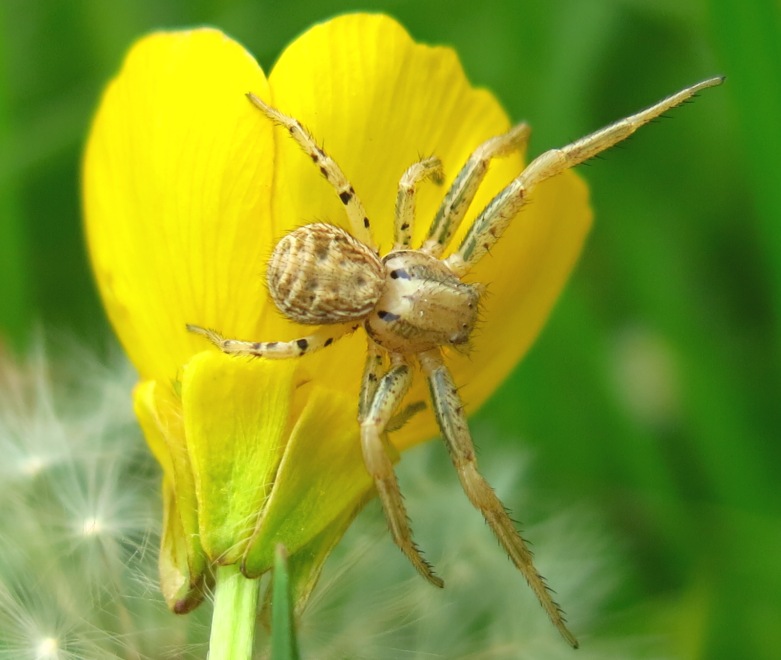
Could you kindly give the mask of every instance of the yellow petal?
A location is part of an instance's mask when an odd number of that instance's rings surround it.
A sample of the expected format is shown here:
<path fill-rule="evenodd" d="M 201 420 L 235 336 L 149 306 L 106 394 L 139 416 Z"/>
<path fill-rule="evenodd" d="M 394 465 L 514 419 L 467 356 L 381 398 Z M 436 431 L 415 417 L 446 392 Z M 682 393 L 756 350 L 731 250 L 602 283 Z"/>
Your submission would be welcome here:
<path fill-rule="evenodd" d="M 83 178 L 86 231 L 93 267 L 103 300 L 118 337 L 143 378 L 170 380 L 193 353 L 203 349 L 202 339 L 186 333 L 186 322 L 222 328 L 250 336 L 260 315 L 266 313 L 267 297 L 261 275 L 271 242 L 268 221 L 273 159 L 272 127 L 258 115 L 244 96 L 249 90 L 263 95 L 268 89 L 264 74 L 249 54 L 238 44 L 216 30 L 204 29 L 187 32 L 154 34 L 138 42 L 129 53 L 118 77 L 108 86 L 95 117 L 85 155 Z"/>
<path fill-rule="evenodd" d="M 181 518 L 177 509 L 177 499 L 171 482 L 166 476 L 163 480 L 163 517 L 159 565 L 160 583 L 161 591 L 168 607 L 175 613 L 184 614 L 196 608 L 203 601 L 206 578 L 205 572 L 195 575 L 190 569 L 188 537 L 181 524 Z"/>
<path fill-rule="evenodd" d="M 192 584 L 199 583 L 206 570 L 207 562 L 200 540 L 196 491 L 192 466 L 185 439 L 180 400 L 170 387 L 154 381 L 145 381 L 134 389 L 134 408 L 148 444 L 164 469 L 164 478 L 170 485 L 176 501 L 167 510 L 171 516 L 176 515 L 178 520 L 169 519 L 166 530 L 181 530 L 181 537 L 170 541 L 176 548 L 177 558 L 185 549 Z"/>
<path fill-rule="evenodd" d="M 149 448 L 155 458 L 161 466 L 165 477 L 170 480 L 174 480 L 174 470 L 172 458 L 167 442 L 159 425 L 156 410 L 155 397 L 156 381 L 142 381 L 136 385 L 133 391 L 133 402 L 134 412 L 138 420 Z"/>
<path fill-rule="evenodd" d="M 177 502 L 177 496 L 186 495 L 186 487 L 178 494 L 175 489 L 176 478 L 172 456 L 160 425 L 155 398 L 156 382 L 144 381 L 136 386 L 133 393 L 134 410 L 151 451 L 163 469 L 162 491 L 163 516 L 159 562 L 160 586 L 165 600 L 171 611 L 183 613 L 196 607 L 202 600 L 206 563 L 194 532 L 197 528 L 197 517 L 189 516 L 188 524 L 190 531 L 186 533 Z M 196 513 L 192 503 L 186 510 Z"/>
<path fill-rule="evenodd" d="M 508 129 L 510 122 L 495 98 L 485 91 L 471 87 L 453 50 L 416 44 L 398 23 L 385 16 L 359 14 L 340 17 L 311 29 L 287 48 L 269 76 L 274 105 L 301 120 L 342 168 L 366 207 L 376 239 L 385 252 L 391 246 L 396 184 L 406 168 L 422 156 L 434 154 L 442 159 L 447 179 L 443 188 L 424 183 L 419 195 L 415 239 L 419 245 L 446 189 L 470 154 L 481 142 Z M 591 220 L 585 185 L 569 172 L 539 187 L 531 203 L 516 219 L 494 250 L 476 269 L 469 279 L 487 284 L 489 293 L 484 299 L 484 324 L 475 332 L 471 356 L 451 355 L 449 361 L 471 413 L 484 401 L 516 365 L 542 327 L 580 251 Z M 281 233 L 317 218 L 348 227 L 342 205 L 327 182 L 292 140 L 282 138 L 278 144 L 272 215 Z M 330 386 L 357 395 L 366 340 L 356 335 L 305 361 L 312 378 L 325 375 Z M 494 162 L 454 243 L 465 233 L 469 222 L 501 188 L 523 169 L 520 154 Z M 405 447 L 438 434 L 431 411 L 420 414 L 391 438 L 398 447 Z M 307 330 L 289 323 L 278 337 L 280 318 L 274 318 L 266 329 L 272 339 L 289 338 Z M 428 392 L 420 378 L 407 400 L 427 400 Z"/>
<path fill-rule="evenodd" d="M 194 473 L 201 543 L 207 555 L 219 563 L 235 563 L 244 551 L 244 545 L 254 530 L 257 518 L 268 497 L 289 433 L 288 422 L 295 363 L 289 360 L 273 361 L 237 359 L 215 351 L 197 354 L 186 366 L 182 382 L 182 409 L 188 450 Z"/>
<path fill-rule="evenodd" d="M 423 155 L 435 154 L 442 159 L 449 182 L 478 143 L 507 129 L 509 122 L 492 95 L 470 87 L 454 51 L 448 48 L 433 48 L 414 43 L 401 25 L 386 16 L 358 14 L 341 17 L 310 29 L 285 50 L 269 76 L 273 102 L 280 110 L 299 118 L 344 170 L 367 209 L 376 239 L 386 252 L 391 244 L 397 184 L 405 169 Z M 317 218 L 347 227 L 343 206 L 330 186 L 290 139 L 280 139 L 277 152 L 277 174 L 273 195 L 273 214 L 282 232 Z M 326 373 L 329 385 L 357 397 L 366 342 L 362 332 L 307 360 L 312 378 Z M 415 236 L 420 242 L 445 190 L 426 183 L 420 192 Z M 481 197 L 487 202 L 489 189 L 497 190 L 496 177 L 508 180 L 519 167 L 508 159 L 495 167 Z M 306 330 L 288 324 L 286 339 Z M 434 425 L 428 424 L 428 437 L 435 435 Z"/>

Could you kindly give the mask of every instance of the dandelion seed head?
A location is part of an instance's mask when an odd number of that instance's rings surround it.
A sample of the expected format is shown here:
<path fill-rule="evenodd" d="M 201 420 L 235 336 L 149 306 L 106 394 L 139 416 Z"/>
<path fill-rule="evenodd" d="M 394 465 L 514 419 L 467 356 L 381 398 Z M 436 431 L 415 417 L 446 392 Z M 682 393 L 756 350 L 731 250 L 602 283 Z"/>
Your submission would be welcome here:
<path fill-rule="evenodd" d="M 82 530 L 84 536 L 88 536 L 99 535 L 102 531 L 102 524 L 100 519 L 96 517 L 90 517 L 85 520 L 83 524 Z"/>
<path fill-rule="evenodd" d="M 201 617 L 175 617 L 167 611 L 157 584 L 157 548 L 159 544 L 159 473 L 144 445 L 132 413 L 130 391 L 136 378 L 124 359 L 112 358 L 105 364 L 72 343 L 51 353 L 58 359 L 52 364 L 42 343 L 21 363 L 0 362 L 0 475 L 4 487 L 0 491 L 0 660 L 36 659 L 83 660 L 135 657 L 202 657 L 208 630 Z M 201 652 L 183 653 L 185 641 Z"/>
<path fill-rule="evenodd" d="M 36 648 L 36 658 L 40 660 L 59 659 L 59 641 L 54 637 L 44 637 L 38 644 Z"/>
<path fill-rule="evenodd" d="M 30 477 L 35 477 L 48 465 L 48 461 L 42 456 L 32 454 L 24 460 L 20 462 L 19 469 L 20 474 Z"/>

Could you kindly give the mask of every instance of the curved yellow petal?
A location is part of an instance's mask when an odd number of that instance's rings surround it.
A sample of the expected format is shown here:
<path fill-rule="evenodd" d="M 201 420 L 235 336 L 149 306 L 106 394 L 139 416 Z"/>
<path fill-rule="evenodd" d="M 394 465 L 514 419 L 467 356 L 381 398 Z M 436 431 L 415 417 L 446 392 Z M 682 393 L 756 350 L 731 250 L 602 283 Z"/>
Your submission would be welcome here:
<path fill-rule="evenodd" d="M 174 467 L 172 455 L 165 437 L 159 423 L 155 398 L 155 393 L 157 385 L 155 381 L 142 381 L 133 388 L 133 407 L 149 449 L 162 468 L 164 476 L 170 481 L 174 480 Z"/>
<path fill-rule="evenodd" d="M 184 614 L 196 608 L 204 600 L 208 574 L 204 570 L 198 574 L 192 573 L 190 557 L 190 537 L 183 529 L 177 505 L 177 497 L 174 487 L 169 478 L 164 477 L 162 487 L 163 514 L 159 563 L 160 588 L 168 607 L 177 614 Z"/>
<path fill-rule="evenodd" d="M 366 207 L 374 235 L 384 254 L 391 245 L 396 188 L 403 171 L 422 156 L 435 155 L 442 159 L 446 175 L 445 187 L 424 184 L 420 191 L 414 237 L 419 245 L 446 189 L 472 151 L 483 141 L 508 129 L 510 122 L 494 96 L 471 87 L 453 50 L 416 44 L 399 24 L 383 15 L 356 14 L 341 17 L 310 29 L 285 50 L 269 76 L 273 105 L 300 120 L 340 165 Z M 451 355 L 449 361 L 471 412 L 487 398 L 515 366 L 542 327 L 580 251 L 591 220 L 585 184 L 569 172 L 539 187 L 530 205 L 519 215 L 491 254 L 475 269 L 471 280 L 487 283 L 489 293 L 484 300 L 484 322 L 474 337 L 471 356 Z M 278 141 L 272 212 L 279 235 L 308 221 L 324 220 L 347 227 L 344 209 L 331 187 L 294 142 L 282 136 Z M 357 395 L 366 340 L 358 334 L 305 361 L 312 377 L 325 376 L 330 386 Z M 465 233 L 470 219 L 523 168 L 520 154 L 494 162 L 454 243 Z M 438 434 L 432 414 L 422 412 L 392 438 L 397 447 L 405 447 Z M 264 337 L 290 338 L 306 330 L 277 317 L 267 320 Z M 419 379 L 408 399 L 427 400 L 427 387 Z"/>
<path fill-rule="evenodd" d="M 202 29 L 188 32 L 154 34 L 139 41 L 128 54 L 120 73 L 106 90 L 94 120 L 84 159 L 83 180 L 86 231 L 93 268 L 106 309 L 119 338 L 143 378 L 170 380 L 193 353 L 203 349 L 202 339 L 186 333 L 185 323 L 195 323 L 252 335 L 259 316 L 266 312 L 267 296 L 261 275 L 270 244 L 268 217 L 273 164 L 272 127 L 260 118 L 244 96 L 249 90 L 262 94 L 267 90 L 266 77 L 250 55 L 238 44 L 216 30 Z"/>
<path fill-rule="evenodd" d="M 171 388 L 156 381 L 144 381 L 136 386 L 133 393 L 134 410 L 151 450 L 163 469 L 163 502 L 164 516 L 159 565 L 162 592 L 172 610 L 182 613 L 195 607 L 203 598 L 202 588 L 207 572 L 207 560 L 203 550 L 199 528 L 199 516 L 193 471 L 185 440 L 180 401 Z"/>
<path fill-rule="evenodd" d="M 506 130 L 510 123 L 491 94 L 470 87 L 453 49 L 416 44 L 402 27 L 387 16 L 358 14 L 340 17 L 310 29 L 285 50 L 269 76 L 273 103 L 282 111 L 298 118 L 341 166 L 363 202 L 372 223 L 372 230 L 384 253 L 391 247 L 397 183 L 406 168 L 422 156 L 434 154 L 442 159 L 449 184 L 473 148 L 488 137 Z M 278 140 L 272 213 L 282 233 L 311 220 L 325 220 L 348 228 L 343 205 L 318 170 L 291 139 Z M 330 386 L 357 396 L 366 344 L 362 331 L 306 362 L 313 378 L 326 373 Z M 445 190 L 425 183 L 420 192 L 415 237 L 420 242 Z M 521 165 L 510 158 L 494 167 L 480 199 L 485 203 L 498 188 L 497 180 L 508 181 Z M 283 321 L 287 338 L 305 330 Z M 434 427 L 429 425 L 428 436 L 435 435 Z M 273 320 L 276 329 L 281 319 Z"/>

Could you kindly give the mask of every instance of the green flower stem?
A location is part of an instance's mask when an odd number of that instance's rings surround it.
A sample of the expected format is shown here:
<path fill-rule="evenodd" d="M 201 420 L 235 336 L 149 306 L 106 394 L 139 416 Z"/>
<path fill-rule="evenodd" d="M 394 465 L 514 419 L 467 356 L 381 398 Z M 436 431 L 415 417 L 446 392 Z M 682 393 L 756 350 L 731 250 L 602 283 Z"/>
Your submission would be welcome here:
<path fill-rule="evenodd" d="M 259 579 L 249 579 L 242 575 L 237 565 L 225 565 L 217 568 L 209 652 L 209 660 L 249 660 L 252 656 L 259 588 Z"/>

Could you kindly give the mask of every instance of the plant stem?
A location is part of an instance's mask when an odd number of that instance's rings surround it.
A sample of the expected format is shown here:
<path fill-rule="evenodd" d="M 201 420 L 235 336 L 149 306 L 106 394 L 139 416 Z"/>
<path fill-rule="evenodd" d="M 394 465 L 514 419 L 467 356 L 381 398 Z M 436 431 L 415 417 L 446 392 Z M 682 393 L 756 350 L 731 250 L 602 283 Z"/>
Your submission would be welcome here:
<path fill-rule="evenodd" d="M 259 579 L 249 579 L 242 575 L 237 565 L 228 565 L 217 568 L 210 642 L 209 647 L 209 660 L 248 660 L 252 657 L 259 587 Z"/>

